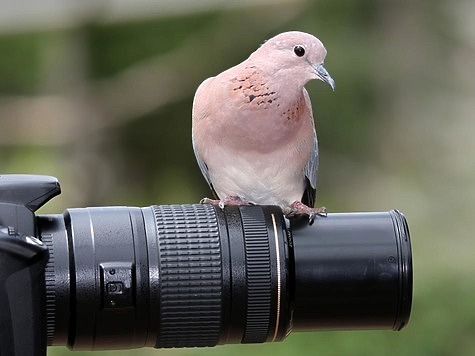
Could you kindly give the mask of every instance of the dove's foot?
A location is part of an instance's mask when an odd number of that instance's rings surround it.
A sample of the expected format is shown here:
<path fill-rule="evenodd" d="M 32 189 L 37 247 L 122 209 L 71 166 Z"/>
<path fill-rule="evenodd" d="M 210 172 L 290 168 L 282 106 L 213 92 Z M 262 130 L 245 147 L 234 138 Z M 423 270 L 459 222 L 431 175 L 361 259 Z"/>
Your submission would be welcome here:
<path fill-rule="evenodd" d="M 200 202 L 201 204 L 205 204 L 218 205 L 223 210 L 225 206 L 232 205 L 236 206 L 249 205 L 254 205 L 254 204 L 244 199 L 243 199 L 238 196 L 228 196 L 221 200 L 216 200 L 208 198 L 203 198 Z"/>
<path fill-rule="evenodd" d="M 326 217 L 327 215 L 327 209 L 324 207 L 315 208 L 311 208 L 299 201 L 295 201 L 288 207 L 283 209 L 284 214 L 288 217 L 293 217 L 299 215 L 308 215 L 309 219 L 309 224 L 313 223 L 315 217 L 318 215 Z"/>
<path fill-rule="evenodd" d="M 200 204 L 206 204 L 215 205 L 219 205 L 220 201 L 220 200 L 211 199 L 206 197 L 200 200 Z"/>

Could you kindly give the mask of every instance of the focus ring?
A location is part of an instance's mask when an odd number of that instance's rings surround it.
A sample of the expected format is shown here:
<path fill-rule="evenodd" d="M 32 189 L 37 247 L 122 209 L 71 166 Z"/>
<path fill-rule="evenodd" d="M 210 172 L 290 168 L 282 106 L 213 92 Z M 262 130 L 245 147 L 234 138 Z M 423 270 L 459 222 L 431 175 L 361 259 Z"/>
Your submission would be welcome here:
<path fill-rule="evenodd" d="M 244 233 L 247 288 L 247 295 L 246 327 L 242 343 L 250 343 L 265 342 L 268 338 L 270 322 L 272 289 L 271 280 L 271 262 L 269 240 L 266 224 L 264 224 L 265 218 L 261 208 L 252 208 L 247 207 L 241 210 L 241 215 Z"/>
<path fill-rule="evenodd" d="M 221 251 L 218 226 L 214 209 L 209 205 L 188 205 L 153 206 L 158 234 L 159 255 L 160 303 L 160 320 L 159 333 L 156 347 L 171 347 L 214 346 L 218 343 L 221 320 L 222 298 L 222 278 Z"/>

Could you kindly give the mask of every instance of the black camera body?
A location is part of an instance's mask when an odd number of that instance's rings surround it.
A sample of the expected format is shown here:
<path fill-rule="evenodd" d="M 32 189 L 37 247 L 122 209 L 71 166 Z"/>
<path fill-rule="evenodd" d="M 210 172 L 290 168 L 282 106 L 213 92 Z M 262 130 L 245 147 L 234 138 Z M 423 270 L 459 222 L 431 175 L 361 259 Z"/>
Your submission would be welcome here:
<path fill-rule="evenodd" d="M 214 346 L 218 344 L 281 341 L 292 331 L 330 329 L 402 329 L 409 320 L 412 297 L 412 259 L 409 232 L 405 217 L 396 210 L 380 213 L 344 213 L 318 217 L 311 226 L 306 219 L 286 219 L 279 207 L 267 206 L 217 207 L 203 204 L 150 206 L 142 208 L 130 207 L 103 207 L 67 209 L 63 214 L 35 216 L 35 210 L 60 193 L 59 182 L 54 177 L 27 175 L 0 175 L 0 343 L 0 355 L 46 355 L 46 345 L 66 345 L 73 349 L 117 349 L 121 348 Z"/>
<path fill-rule="evenodd" d="M 0 329 L 0 355 L 46 355 L 46 348 L 47 344 L 46 333 L 45 285 L 44 272 L 49 256 L 47 247 L 36 237 L 36 219 L 34 212 L 45 203 L 60 192 L 60 186 L 56 178 L 41 176 L 15 175 L 0 175 Z"/>

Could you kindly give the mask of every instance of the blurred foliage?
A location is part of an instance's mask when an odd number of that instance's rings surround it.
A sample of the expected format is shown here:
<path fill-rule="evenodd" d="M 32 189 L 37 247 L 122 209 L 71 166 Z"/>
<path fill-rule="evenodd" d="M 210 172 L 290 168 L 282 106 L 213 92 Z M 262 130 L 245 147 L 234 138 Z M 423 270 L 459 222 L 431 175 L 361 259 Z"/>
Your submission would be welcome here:
<path fill-rule="evenodd" d="M 0 93 L 30 93 L 34 92 L 35 86 L 39 79 L 40 64 L 40 47 L 42 35 L 35 33 L 27 33 L 29 34 L 0 35 L 0 51 L 1 55 L 0 66 Z"/>
<path fill-rule="evenodd" d="M 406 213 L 412 233 L 415 272 L 413 313 L 409 326 L 399 333 L 384 331 L 330 332 L 291 334 L 285 342 L 276 344 L 221 346 L 209 349 L 159 350 L 160 354 L 187 355 L 238 355 L 242 353 L 270 355 L 475 355 L 475 287 L 473 280 L 475 244 L 471 224 L 475 210 L 475 142 L 472 137 L 475 130 L 475 34 L 472 27 L 475 8 L 469 0 L 456 2 L 432 1 L 405 2 L 390 1 L 294 1 L 232 7 L 218 3 L 207 11 L 179 10 L 168 16 L 149 15 L 124 21 L 102 21 L 100 14 L 93 14 L 69 28 L 45 28 L 0 34 L 0 173 L 37 173 L 58 176 L 64 193 L 42 209 L 42 213 L 58 212 L 71 206 L 190 203 L 210 194 L 195 162 L 191 144 L 191 108 L 194 91 L 202 80 L 242 61 L 267 37 L 294 29 L 316 34 L 328 48 L 326 67 L 336 81 L 335 93 L 316 80 L 307 85 L 313 103 L 321 152 L 319 180 L 319 200 L 332 211 L 387 210 L 396 207 Z M 154 349 L 97 353 L 101 355 L 155 355 Z M 49 355 L 94 355 L 87 352 L 71 353 L 63 347 L 53 347 Z"/>
<path fill-rule="evenodd" d="M 213 25 L 215 21 L 219 17 L 219 13 L 206 13 L 202 14 L 194 14 L 178 17 L 167 17 L 159 20 L 153 19 L 130 23 L 121 23 L 110 26 L 102 26 L 94 23 L 89 30 L 89 37 L 88 42 L 91 61 L 91 73 L 93 77 L 103 77 L 113 75 L 133 64 L 148 57 L 161 55 L 183 44 L 184 41 L 195 33 Z"/>

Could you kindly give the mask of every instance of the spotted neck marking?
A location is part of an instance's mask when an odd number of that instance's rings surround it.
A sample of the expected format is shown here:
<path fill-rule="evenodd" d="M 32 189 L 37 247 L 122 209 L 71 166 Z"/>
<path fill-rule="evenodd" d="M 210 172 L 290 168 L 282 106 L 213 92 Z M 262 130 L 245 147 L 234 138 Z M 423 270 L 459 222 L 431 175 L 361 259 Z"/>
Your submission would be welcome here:
<path fill-rule="evenodd" d="M 267 79 L 258 70 L 256 66 L 252 65 L 250 66 L 246 66 L 242 72 L 231 79 L 231 89 L 240 97 L 243 104 L 248 104 L 249 107 L 253 109 L 262 109 L 266 110 L 270 108 L 281 106 L 278 102 L 280 98 L 276 91 L 269 87 Z"/>

